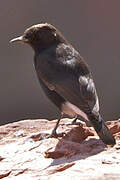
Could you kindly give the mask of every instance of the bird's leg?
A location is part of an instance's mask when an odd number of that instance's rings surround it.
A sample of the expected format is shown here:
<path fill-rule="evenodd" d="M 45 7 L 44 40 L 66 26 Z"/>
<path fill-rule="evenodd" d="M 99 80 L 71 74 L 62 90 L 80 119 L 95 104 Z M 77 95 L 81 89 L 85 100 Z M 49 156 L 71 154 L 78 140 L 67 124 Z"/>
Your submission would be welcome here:
<path fill-rule="evenodd" d="M 87 120 L 86 120 L 81 117 L 81 119 L 80 122 L 76 122 L 78 118 L 77 114 L 74 119 L 73 118 L 72 122 L 65 123 L 63 124 L 59 124 L 62 125 L 66 125 L 67 126 L 72 125 L 76 125 L 83 126 L 83 122 L 84 122 L 86 123 Z M 81 120 L 83 121 L 82 123 Z"/>
<path fill-rule="evenodd" d="M 76 124 L 76 122 L 78 118 L 77 116 L 73 119 L 72 124 Z"/>
<path fill-rule="evenodd" d="M 80 122 L 76 122 L 78 118 L 77 114 L 74 119 L 73 118 L 72 122 L 65 123 L 63 124 L 59 124 L 62 125 L 66 125 L 67 126 L 72 125 L 76 125 L 83 126 L 83 124 L 80 120 Z M 85 122 L 87 121 L 82 121 Z"/>
<path fill-rule="evenodd" d="M 61 114 L 52 132 L 50 136 L 51 137 L 62 137 L 63 135 L 63 133 L 57 134 L 56 130 L 57 130 L 59 123 L 63 116 L 63 115 L 62 111 Z"/>

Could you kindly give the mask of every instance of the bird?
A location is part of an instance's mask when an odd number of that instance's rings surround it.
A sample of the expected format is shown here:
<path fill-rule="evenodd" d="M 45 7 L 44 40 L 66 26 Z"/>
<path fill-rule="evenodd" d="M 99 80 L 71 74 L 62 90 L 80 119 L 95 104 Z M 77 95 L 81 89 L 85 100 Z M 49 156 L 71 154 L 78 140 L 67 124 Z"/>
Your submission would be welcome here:
<path fill-rule="evenodd" d="M 77 117 L 82 117 L 89 120 L 99 137 L 106 145 L 110 145 L 112 146 L 116 144 L 115 139 L 105 123 L 103 119 L 100 114 L 99 102 L 94 82 L 92 76 L 92 74 L 87 63 L 77 50 L 71 45 L 57 28 L 50 24 L 46 23 L 40 23 L 42 24 L 33 25 L 25 30 L 22 36 L 15 38 L 10 41 L 11 43 L 20 42 L 27 44 L 31 46 L 34 52 L 34 64 L 38 79 L 42 88 L 46 95 L 61 111 L 61 115 L 57 122 L 55 127 L 52 132 L 53 137 L 57 135 L 56 131 L 61 118 L 62 118 L 63 114 L 67 114 L 68 116 L 73 117 L 77 120 Z"/>

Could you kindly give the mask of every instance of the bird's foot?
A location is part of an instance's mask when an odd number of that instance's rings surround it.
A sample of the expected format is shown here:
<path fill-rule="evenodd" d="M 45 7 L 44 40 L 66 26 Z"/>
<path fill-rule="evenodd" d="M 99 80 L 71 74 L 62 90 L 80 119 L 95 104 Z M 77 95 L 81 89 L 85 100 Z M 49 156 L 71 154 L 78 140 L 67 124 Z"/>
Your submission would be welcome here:
<path fill-rule="evenodd" d="M 57 132 L 53 130 L 50 136 L 50 137 L 59 138 L 57 137 L 62 137 L 66 134 L 64 133 L 57 133 Z"/>
<path fill-rule="evenodd" d="M 55 138 L 62 137 L 66 134 L 64 133 L 57 133 L 57 132 L 53 130 L 51 134 L 46 137 L 49 138 Z"/>

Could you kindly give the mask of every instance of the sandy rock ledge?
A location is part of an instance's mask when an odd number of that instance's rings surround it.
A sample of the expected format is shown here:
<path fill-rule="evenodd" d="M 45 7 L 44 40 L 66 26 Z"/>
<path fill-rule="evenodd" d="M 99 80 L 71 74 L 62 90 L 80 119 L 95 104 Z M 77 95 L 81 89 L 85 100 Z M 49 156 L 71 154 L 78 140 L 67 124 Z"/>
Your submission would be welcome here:
<path fill-rule="evenodd" d="M 49 121 L 44 119 L 36 120 L 25 120 L 5 125 L 0 127 L 0 179 L 24 179 L 29 180 L 33 179 L 38 180 L 58 180 L 63 178 L 65 180 L 84 180 L 105 180 L 107 179 L 112 180 L 116 180 L 120 179 L 120 120 L 112 121 L 107 122 L 107 124 L 114 135 L 116 139 L 117 143 L 114 147 L 106 147 L 98 137 L 93 129 L 85 126 L 73 125 L 67 125 L 72 121 L 66 118 L 62 120 L 58 130 L 60 132 L 64 132 L 65 136 L 57 139 L 53 138 L 45 138 L 52 130 L 55 125 L 56 121 Z"/>

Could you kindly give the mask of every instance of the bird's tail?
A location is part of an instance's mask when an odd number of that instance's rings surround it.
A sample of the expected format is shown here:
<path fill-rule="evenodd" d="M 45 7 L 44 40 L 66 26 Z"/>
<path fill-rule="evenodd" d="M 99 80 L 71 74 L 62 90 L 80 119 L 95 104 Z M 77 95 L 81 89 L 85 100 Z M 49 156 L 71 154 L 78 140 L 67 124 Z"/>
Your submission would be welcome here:
<path fill-rule="evenodd" d="M 95 130 L 102 141 L 107 145 L 115 145 L 116 143 L 115 139 L 110 131 L 106 125 L 104 121 L 99 114 L 99 117 L 95 117 L 94 115 L 90 115 L 89 118 L 90 121 Z"/>

